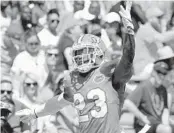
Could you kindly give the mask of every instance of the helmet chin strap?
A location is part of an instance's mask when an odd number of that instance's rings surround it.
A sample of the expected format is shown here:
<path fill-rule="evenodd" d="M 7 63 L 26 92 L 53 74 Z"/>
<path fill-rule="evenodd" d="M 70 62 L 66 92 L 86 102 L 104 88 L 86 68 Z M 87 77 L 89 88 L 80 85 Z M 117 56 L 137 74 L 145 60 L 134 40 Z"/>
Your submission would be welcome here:
<path fill-rule="evenodd" d="M 89 72 L 92 68 L 93 67 L 92 64 L 86 64 L 77 68 L 79 72 L 84 73 Z"/>
<path fill-rule="evenodd" d="M 88 64 L 83 65 L 85 66 L 80 67 L 76 67 L 78 71 L 82 73 L 86 73 L 90 71 L 92 69 L 100 67 L 102 63 L 103 64 L 105 61 L 106 60 L 101 60 L 97 58 L 97 57 L 95 54 L 96 58 L 93 58 L 92 62 L 94 63 Z M 99 60 L 97 61 L 96 62 L 97 59 Z M 86 71 L 85 69 L 86 67 Z M 99 62 L 99 63 L 98 64 L 98 62 Z M 91 65 L 91 66 L 90 67 L 90 65 Z"/>
<path fill-rule="evenodd" d="M 101 66 L 101 63 L 102 65 L 105 61 L 104 60 L 99 64 L 98 64 L 91 66 L 88 70 L 84 71 L 82 71 L 78 68 L 77 68 L 79 72 L 83 73 L 87 73 L 88 72 L 92 69 L 97 68 Z"/>
<path fill-rule="evenodd" d="M 90 72 L 91 70 L 96 68 L 100 66 L 94 66 L 92 67 L 86 71 L 82 71 L 78 69 L 79 72 L 84 74 Z"/>

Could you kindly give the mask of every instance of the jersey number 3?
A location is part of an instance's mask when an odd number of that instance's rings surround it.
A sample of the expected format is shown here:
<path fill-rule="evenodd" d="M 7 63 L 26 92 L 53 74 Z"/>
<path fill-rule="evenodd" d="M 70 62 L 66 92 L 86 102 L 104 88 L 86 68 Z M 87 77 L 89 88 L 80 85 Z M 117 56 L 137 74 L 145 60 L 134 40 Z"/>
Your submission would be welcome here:
<path fill-rule="evenodd" d="M 97 118 L 101 118 L 105 116 L 107 112 L 106 96 L 104 91 L 98 88 L 91 90 L 87 93 L 87 99 L 90 100 L 94 100 L 95 106 L 91 111 L 90 109 L 90 113 L 92 117 Z M 74 96 L 75 106 L 79 111 L 83 111 L 83 109 L 84 109 L 86 105 L 84 97 L 81 93 L 76 93 Z M 84 115 L 80 116 L 80 122 L 85 122 L 89 120 L 89 114 Z"/>

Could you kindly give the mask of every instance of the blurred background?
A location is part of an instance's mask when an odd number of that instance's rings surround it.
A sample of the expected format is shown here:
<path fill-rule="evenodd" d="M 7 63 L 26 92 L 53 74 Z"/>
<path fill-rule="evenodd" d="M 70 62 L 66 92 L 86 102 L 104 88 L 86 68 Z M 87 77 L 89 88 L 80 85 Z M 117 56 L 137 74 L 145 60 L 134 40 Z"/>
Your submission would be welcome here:
<path fill-rule="evenodd" d="M 49 99 L 56 95 L 60 95 L 62 91 L 61 87 L 63 71 L 73 69 L 71 54 L 71 47 L 73 43 L 80 35 L 89 33 L 101 37 L 109 51 L 107 56 L 110 60 L 117 59 L 119 60 L 122 54 L 123 41 L 125 36 L 125 32 L 119 12 L 121 4 L 125 8 L 125 1 L 118 1 L 120 0 L 110 1 L 80 0 L 76 1 L 72 0 L 56 1 L 1 1 L 1 11 L 0 15 L 1 19 L 0 29 L 1 49 L 1 100 L 6 102 L 13 106 L 13 110 L 5 117 L 1 120 L 6 120 L 1 126 L 1 132 L 8 128 L 9 132 L 37 132 L 74 133 L 78 128 L 78 119 L 76 110 L 71 106 L 53 116 L 49 116 L 33 121 L 28 125 L 20 122 L 18 118 L 14 114 L 15 111 L 26 108 L 34 108 L 41 105 Z M 131 80 L 127 84 L 125 98 L 131 94 L 141 83 L 152 77 L 153 70 L 157 71 L 156 66 L 156 61 L 164 61 L 167 66 L 166 72 L 162 77 L 168 81 L 165 82 L 167 93 L 171 94 L 171 107 L 170 109 L 171 115 L 174 115 L 174 77 L 174 47 L 174 1 L 148 1 L 134 1 L 131 10 L 132 21 L 134 25 L 136 47 L 135 51 L 134 68 L 134 73 Z M 131 133 L 135 132 L 134 127 L 134 115 L 124 107 L 121 119 L 121 124 L 125 130 Z M 160 69 L 164 68 L 161 64 Z"/>

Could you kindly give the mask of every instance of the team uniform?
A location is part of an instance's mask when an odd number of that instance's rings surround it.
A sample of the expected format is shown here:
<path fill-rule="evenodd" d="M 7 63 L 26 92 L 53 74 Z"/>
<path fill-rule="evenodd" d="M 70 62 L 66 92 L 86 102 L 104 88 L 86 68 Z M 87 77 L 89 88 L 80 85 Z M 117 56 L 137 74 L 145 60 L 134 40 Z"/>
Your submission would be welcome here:
<path fill-rule="evenodd" d="M 112 81 L 112 74 L 107 74 L 101 71 L 102 70 L 102 66 L 92 71 L 90 76 L 86 79 L 84 86 L 82 79 L 76 74 L 72 73 L 72 78 L 73 88 L 75 89 L 74 100 L 74 106 L 78 109 L 79 113 L 79 126 L 80 133 L 119 133 L 120 131 L 119 123 L 120 109 L 120 101 L 123 101 L 123 99 L 119 100 L 120 96 L 117 91 L 113 88 Z"/>
<path fill-rule="evenodd" d="M 56 97 L 50 100 L 47 103 L 44 108 L 39 111 L 40 116 L 58 111 L 62 109 L 73 102 L 73 105 L 77 108 L 79 115 L 79 133 L 120 133 L 119 119 L 124 99 L 125 84 L 129 80 L 132 75 L 132 69 L 135 47 L 133 25 L 131 21 L 130 14 L 131 3 L 127 1 L 126 6 L 126 10 L 121 7 L 120 15 L 122 16 L 123 24 L 126 29 L 127 33 L 123 40 L 123 55 L 119 61 L 108 61 L 106 56 L 108 52 L 106 47 L 102 40 L 98 37 L 90 34 L 86 34 L 82 36 L 73 44 L 72 49 L 73 71 L 64 75 L 64 84 L 63 82 L 64 89 L 64 93 L 60 96 L 58 98 Z M 28 121 L 32 117 L 37 117 L 36 113 L 30 112 L 28 116 L 24 112 L 19 114 L 24 121 Z"/>
<path fill-rule="evenodd" d="M 125 84 L 130 78 L 132 74 L 132 68 L 134 53 L 134 47 L 135 43 L 134 40 L 134 36 L 130 34 L 126 34 L 124 44 L 124 48 L 122 58 L 118 61 L 108 61 L 106 60 L 97 65 L 97 60 L 102 59 L 104 54 L 102 53 L 106 49 L 101 50 L 98 45 L 102 45 L 103 44 L 99 38 L 88 34 L 81 37 L 77 44 L 77 49 L 74 50 L 74 62 L 79 65 L 78 69 L 75 69 L 66 76 L 64 76 L 64 93 L 57 97 L 50 99 L 46 104 L 44 108 L 43 115 L 47 114 L 51 114 L 61 110 L 72 103 L 77 108 L 79 117 L 79 133 L 120 133 L 119 119 L 124 99 Z M 26 121 L 35 115 L 31 115 L 22 117 L 23 120 Z M 82 48 L 80 44 L 83 41 L 84 46 Z M 67 76 L 71 78 L 67 81 Z M 73 88 L 74 92 L 70 92 Z M 22 113 L 26 114 L 26 110 Z M 19 114 L 22 116 L 24 114 Z M 89 58 L 94 57 L 96 58 Z"/>

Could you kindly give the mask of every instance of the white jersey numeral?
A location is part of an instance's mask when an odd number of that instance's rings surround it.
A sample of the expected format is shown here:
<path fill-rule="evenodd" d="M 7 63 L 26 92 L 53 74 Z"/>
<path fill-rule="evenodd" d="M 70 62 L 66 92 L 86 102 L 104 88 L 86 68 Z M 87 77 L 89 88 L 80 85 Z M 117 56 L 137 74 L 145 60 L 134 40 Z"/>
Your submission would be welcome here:
<path fill-rule="evenodd" d="M 95 118 L 101 118 L 105 116 L 107 112 L 108 108 L 107 110 L 106 97 L 106 96 L 104 91 L 98 88 L 91 90 L 87 93 L 87 99 L 89 99 L 90 101 L 90 99 L 94 100 L 95 106 L 90 112 L 91 116 Z M 80 111 L 81 111 L 85 108 L 86 104 L 84 100 L 84 96 L 82 94 L 78 93 L 74 95 L 75 107 Z M 80 116 L 80 122 L 85 122 L 89 120 L 89 114 L 85 114 L 87 115 Z"/>
<path fill-rule="evenodd" d="M 85 107 L 86 106 L 83 95 L 79 93 L 76 93 L 74 96 L 74 100 L 75 102 L 74 103 L 76 108 L 80 111 L 82 111 Z M 79 116 L 79 118 L 80 122 L 84 122 L 89 120 L 89 119 L 88 115 L 82 115 L 84 116 Z"/>

